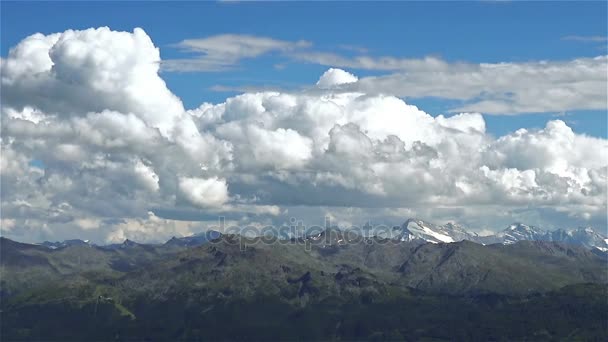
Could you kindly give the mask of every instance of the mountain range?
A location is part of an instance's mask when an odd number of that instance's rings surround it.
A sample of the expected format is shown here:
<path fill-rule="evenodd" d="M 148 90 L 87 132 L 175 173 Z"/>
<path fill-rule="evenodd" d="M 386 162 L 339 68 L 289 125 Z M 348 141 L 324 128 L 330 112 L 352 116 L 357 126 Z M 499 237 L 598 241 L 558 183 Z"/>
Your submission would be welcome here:
<path fill-rule="evenodd" d="M 596 249 L 603 253 L 608 252 L 608 237 L 594 229 L 590 227 L 581 227 L 574 229 L 545 230 L 541 228 L 520 223 L 513 223 L 503 230 L 493 235 L 481 235 L 468 231 L 465 227 L 451 222 L 444 225 L 437 225 L 420 219 L 410 218 L 403 225 L 394 227 L 389 235 L 384 234 L 380 236 L 403 241 L 411 241 L 418 240 L 433 243 L 451 243 L 466 240 L 485 245 L 494 244 L 512 244 L 519 241 L 549 241 L 577 245 L 590 249 Z M 192 247 L 201 245 L 220 236 L 221 232 L 210 231 L 183 237 L 174 237 L 167 241 L 166 245 L 186 247 Z M 39 244 L 53 249 L 65 247 L 71 245 L 78 245 L 89 244 L 88 240 L 73 239 L 60 242 L 52 242 L 46 241 Z M 127 244 L 135 244 L 132 240 L 127 240 L 121 244 L 116 244 L 105 246 L 111 248 L 123 247 Z M 371 236 L 375 236 L 372 232 Z"/>
<path fill-rule="evenodd" d="M 163 244 L 142 244 L 127 240 L 121 244 L 99 246 L 75 241 L 53 248 L 0 238 L 0 336 L 2 340 L 295 340 L 552 340 L 602 340 L 608 333 L 608 304 L 605 299 L 608 292 L 607 255 L 580 243 L 571 244 L 553 241 L 512 241 L 518 231 L 502 234 L 504 243 L 483 244 L 460 238 L 467 232 L 456 225 L 432 226 L 419 220 L 409 220 L 394 233 L 401 238 L 361 237 L 354 241 L 342 230 L 332 228 L 304 237 L 270 241 L 237 235 L 214 233 L 185 238 L 174 238 Z"/>
<path fill-rule="evenodd" d="M 447 243 L 465 240 L 471 241 L 485 245 L 490 244 L 512 244 L 519 241 L 550 241 L 578 245 L 591 249 L 597 249 L 602 252 L 608 252 L 608 238 L 602 234 L 590 227 L 580 227 L 576 229 L 559 229 L 551 231 L 520 223 L 513 223 L 503 230 L 495 234 L 482 236 L 468 231 L 462 226 L 452 223 L 448 223 L 444 225 L 437 225 L 418 219 L 413 218 L 408 220 L 400 227 L 394 227 L 394 237 L 404 241 L 421 240 L 432 243 Z"/>

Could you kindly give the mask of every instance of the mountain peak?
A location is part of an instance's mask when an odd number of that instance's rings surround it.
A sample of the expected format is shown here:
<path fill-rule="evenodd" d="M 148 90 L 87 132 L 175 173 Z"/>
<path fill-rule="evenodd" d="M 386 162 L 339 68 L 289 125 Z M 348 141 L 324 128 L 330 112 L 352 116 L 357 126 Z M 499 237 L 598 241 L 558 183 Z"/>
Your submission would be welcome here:
<path fill-rule="evenodd" d="M 540 230 L 540 229 L 534 226 L 529 225 L 519 222 L 514 222 L 506 229 L 510 230 L 514 230 L 529 231 L 533 231 Z"/>
<path fill-rule="evenodd" d="M 169 240 L 164 245 L 169 245 L 185 247 L 199 246 L 207 242 L 218 238 L 222 236 L 221 232 L 210 230 L 208 231 L 202 232 L 192 235 L 178 238 L 174 236 Z"/>
<path fill-rule="evenodd" d="M 441 243 L 454 242 L 455 240 L 450 234 L 449 229 L 429 223 L 419 219 L 410 218 L 402 225 L 400 234 L 398 238 L 402 241 L 422 240 L 433 243 Z"/>
<path fill-rule="evenodd" d="M 346 241 L 345 237 L 345 233 L 339 227 L 335 226 L 331 226 L 324 229 L 324 230 L 312 232 L 306 235 L 306 239 L 313 242 L 319 243 L 323 242 L 323 243 L 328 245 L 337 244 L 342 244 Z"/>
<path fill-rule="evenodd" d="M 90 245 L 90 244 L 89 240 L 73 239 L 68 239 L 68 240 L 52 242 L 50 241 L 45 241 L 39 245 L 52 249 L 58 249 L 67 247 L 72 246 L 86 246 Z"/>
<path fill-rule="evenodd" d="M 410 223 L 423 224 L 427 223 L 427 224 L 429 223 L 419 218 L 411 217 L 412 218 L 408 218 L 405 222 L 405 223 L 403 224 L 407 226 Z"/>
<path fill-rule="evenodd" d="M 482 244 L 511 244 L 521 241 L 552 241 L 584 246 L 588 248 L 597 248 L 601 250 L 608 249 L 608 239 L 603 235 L 599 233 L 591 227 L 583 227 L 573 230 L 560 229 L 549 231 L 543 229 L 536 226 L 525 224 L 521 222 L 515 222 L 509 225 L 503 230 L 493 235 L 481 236 L 477 234 L 469 232 L 462 226 L 454 222 L 449 222 L 443 225 L 438 225 L 416 218 L 408 218 L 401 227 L 396 227 L 392 230 L 398 233 L 392 237 L 404 241 L 418 240 L 433 243 L 448 243 L 466 240 Z"/>
<path fill-rule="evenodd" d="M 545 240 L 544 236 L 548 233 L 541 229 L 534 226 L 530 226 L 519 222 L 515 222 L 510 225 L 504 230 L 495 235 L 500 239 L 503 244 L 510 244 L 514 243 L 518 241 L 527 240 L 537 241 L 538 240 Z"/>
<path fill-rule="evenodd" d="M 137 243 L 129 239 L 127 239 L 121 244 L 124 246 L 130 246 L 128 247 L 136 246 L 137 244 Z"/>

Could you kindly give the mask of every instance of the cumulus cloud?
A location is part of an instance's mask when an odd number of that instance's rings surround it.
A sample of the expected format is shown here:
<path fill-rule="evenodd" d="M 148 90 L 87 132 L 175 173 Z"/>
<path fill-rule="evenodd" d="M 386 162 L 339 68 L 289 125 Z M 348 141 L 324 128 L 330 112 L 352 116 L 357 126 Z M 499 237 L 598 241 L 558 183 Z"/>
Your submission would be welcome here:
<path fill-rule="evenodd" d="M 358 78 L 352 74 L 340 69 L 331 68 L 325 72 L 320 78 L 317 83 L 316 82 L 317 87 L 324 88 L 330 88 L 337 85 L 347 84 L 357 82 Z"/>
<path fill-rule="evenodd" d="M 360 79 L 344 70 L 330 69 L 308 90 L 285 92 L 271 91 L 251 92 L 187 110 L 159 76 L 159 52 L 144 31 L 118 32 L 102 28 L 28 37 L 11 50 L 2 63 L 2 113 L 1 197 L 3 234 L 27 241 L 79 236 L 103 242 L 129 238 L 144 241 L 158 240 L 203 229 L 218 215 L 230 217 L 238 224 L 288 223 L 289 215 L 303 219 L 328 215 L 340 222 L 400 223 L 407 216 L 421 216 L 431 220 L 455 220 L 483 228 L 499 229 L 498 221 L 534 219 L 529 223 L 560 227 L 579 224 L 606 225 L 608 141 L 577 134 L 561 120 L 549 121 L 543 129 L 521 129 L 497 139 L 487 133 L 483 115 L 473 112 L 434 117 L 394 96 L 365 90 L 366 78 Z M 548 65 L 545 75 L 567 77 Z M 578 74 L 579 65 L 560 65 Z"/>
<path fill-rule="evenodd" d="M 477 113 L 462 113 L 457 115 L 433 117 L 393 96 L 352 92 L 332 88 L 319 92 L 298 92 L 294 93 L 264 92 L 243 94 L 216 105 L 205 104 L 195 111 L 199 125 L 234 143 L 235 175 L 229 179 L 232 191 L 249 196 L 256 196 L 265 203 L 287 206 L 298 205 L 377 207 L 483 207 L 500 203 L 512 208 L 559 208 L 578 218 L 591 218 L 604 223 L 602 212 L 606 208 L 605 190 L 600 190 L 606 176 L 607 145 L 605 140 L 576 134 L 562 120 L 549 121 L 543 130 L 521 130 L 497 139 L 486 134 L 484 117 Z M 265 139 L 247 139 L 246 131 L 251 128 L 273 132 L 295 131 L 299 134 L 280 146 L 283 151 L 293 151 L 294 160 L 289 161 L 290 168 L 286 167 L 284 153 L 273 152 L 277 161 L 256 164 L 250 161 L 256 146 L 268 149 Z M 310 139 L 312 148 L 307 158 L 296 158 L 302 137 Z M 320 80 L 337 72 L 329 71 Z M 263 169 L 263 174 L 251 172 Z M 576 204 L 581 200 L 588 205 Z M 240 139 L 248 144 L 236 143 Z"/>
<path fill-rule="evenodd" d="M 45 113 L 66 116 L 81 116 L 89 112 L 99 112 L 110 109 L 123 113 L 136 113 L 150 126 L 158 129 L 165 135 L 170 135 L 175 125 L 174 118 L 183 113 L 183 107 L 180 100 L 167 89 L 164 81 L 157 75 L 160 59 L 159 51 L 142 29 L 135 29 L 133 33 L 112 31 L 106 27 L 79 31 L 69 30 L 63 33 L 48 35 L 36 34 L 27 38 L 9 52 L 9 56 L 2 64 L 3 105 L 21 110 L 27 106 L 32 106 Z"/>
<path fill-rule="evenodd" d="M 130 218 L 122 220 L 112 225 L 111 230 L 106 239 L 107 243 L 120 243 L 128 239 L 140 242 L 156 242 L 155 236 L 186 236 L 197 232 L 196 230 L 197 222 L 169 220 L 157 217 L 153 212 L 148 212 L 146 217 L 140 218 Z"/>
<path fill-rule="evenodd" d="M 179 179 L 178 187 L 180 191 L 188 201 L 195 205 L 203 208 L 208 207 L 218 207 L 225 203 L 228 199 L 228 190 L 225 180 L 216 178 L 211 178 L 207 179 L 201 178 L 193 178 L 185 177 Z"/>

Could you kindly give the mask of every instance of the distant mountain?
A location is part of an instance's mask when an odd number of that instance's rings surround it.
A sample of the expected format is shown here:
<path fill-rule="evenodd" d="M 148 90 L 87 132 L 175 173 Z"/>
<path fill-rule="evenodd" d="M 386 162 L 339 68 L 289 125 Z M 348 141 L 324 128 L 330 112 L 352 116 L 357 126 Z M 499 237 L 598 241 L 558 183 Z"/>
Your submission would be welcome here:
<path fill-rule="evenodd" d="M 89 240 L 72 239 L 70 240 L 66 240 L 59 242 L 60 241 L 55 242 L 45 241 L 42 243 L 39 244 L 41 245 L 51 249 L 66 248 L 64 247 L 79 245 L 89 245 Z"/>
<path fill-rule="evenodd" d="M 73 239 L 53 242 L 47 241 L 37 244 L 51 249 L 59 249 L 71 246 L 94 246 L 106 249 L 120 249 L 131 248 L 139 246 L 151 246 L 155 244 L 144 244 L 128 239 L 125 240 L 121 243 L 116 243 L 104 245 L 100 245 L 92 244 L 89 240 Z M 165 242 L 165 245 L 176 247 L 189 247 L 198 246 L 204 244 L 210 240 L 218 238 L 222 233 L 215 231 L 206 231 L 189 236 L 183 237 L 173 237 L 169 240 Z"/>
<path fill-rule="evenodd" d="M 202 245 L 175 249 L 172 244 L 148 245 L 128 242 L 121 248 L 76 245 L 54 250 L 35 245 L 23 244 L 2 238 L 0 263 L 5 286 L 19 279 L 26 279 L 31 287 L 51 274 L 58 277 L 78 275 L 84 272 L 100 272 L 109 275 L 131 274 L 128 278 L 133 280 L 142 276 L 148 277 L 155 272 L 162 278 L 177 271 L 176 276 L 192 267 L 197 268 L 224 270 L 239 270 L 233 275 L 241 277 L 245 272 L 255 279 L 255 273 L 272 277 L 276 268 L 283 265 L 292 270 L 291 274 L 322 271 L 329 274 L 344 267 L 364 269 L 374 279 L 421 289 L 460 293 L 484 291 L 506 293 L 516 293 L 551 289 L 578 282 L 604 282 L 604 260 L 581 246 L 569 245 L 547 241 L 521 241 L 506 245 L 497 244 L 485 246 L 465 240 L 451 243 L 420 243 L 420 240 L 406 241 L 366 238 L 354 243 L 346 243 L 347 236 L 336 229 L 329 229 L 305 238 L 309 241 L 287 240 L 270 244 L 261 242 L 260 238 L 247 238 L 237 235 L 219 235 L 217 239 Z M 24 278 L 20 275 L 28 272 L 28 267 L 16 266 L 21 260 L 30 260 L 36 271 Z M 519 275 L 514 279 L 511 273 L 516 270 Z M 18 285 L 11 290 L 19 291 Z M 46 267 L 41 273 L 39 267 Z M 167 282 L 173 283 L 177 278 Z"/>
<path fill-rule="evenodd" d="M 150 251 L 158 249 L 159 244 L 151 244 L 139 243 L 129 239 L 127 239 L 120 243 L 112 244 L 100 246 L 95 246 L 101 249 L 108 250 L 113 250 L 117 251 L 122 250 L 145 250 Z"/>
<path fill-rule="evenodd" d="M 608 253 L 608 237 L 590 227 L 582 227 L 574 229 L 559 229 L 551 231 L 521 223 L 513 223 L 503 230 L 495 234 L 482 236 L 468 230 L 464 227 L 455 223 L 448 223 L 444 225 L 439 225 L 415 218 L 410 218 L 400 226 L 394 227 L 390 233 L 382 232 L 379 237 L 395 239 L 401 241 L 415 241 L 433 243 L 451 243 L 466 240 L 485 245 L 496 244 L 511 244 L 521 241 L 549 241 L 577 245 L 590 249 L 595 248 L 604 253 Z M 184 237 L 173 237 L 164 243 L 164 246 L 179 249 L 204 245 L 211 240 L 219 238 L 222 234 L 216 231 L 208 231 Z M 305 236 L 310 242 L 319 244 L 321 242 L 328 245 L 336 243 L 344 244 L 346 240 L 352 239 L 352 236 L 346 237 L 344 232 L 337 227 L 332 227 L 318 232 L 312 232 Z M 59 242 L 52 242 L 46 241 L 38 245 L 53 249 L 60 249 L 72 246 L 94 246 L 87 240 L 72 239 Z M 119 249 L 132 248 L 138 246 L 145 248 L 152 245 L 140 244 L 128 239 L 122 243 L 100 246 L 107 249 Z"/>
<path fill-rule="evenodd" d="M 508 227 L 494 236 L 502 243 L 505 244 L 512 244 L 519 241 L 545 241 L 547 232 L 539 228 L 534 226 L 530 226 L 520 223 L 513 223 Z"/>
<path fill-rule="evenodd" d="M 604 252 L 608 252 L 608 238 L 590 227 L 582 227 L 572 230 L 565 230 L 561 229 L 551 232 L 547 232 L 546 239 L 548 241 L 554 241 L 581 245 L 588 248 L 592 248 L 594 247 Z"/>
<path fill-rule="evenodd" d="M 219 238 L 221 235 L 221 233 L 216 231 L 208 231 L 190 236 L 178 238 L 177 237 L 173 237 L 164 244 L 168 246 L 190 247 L 199 246 L 204 244 L 211 240 Z"/>
<path fill-rule="evenodd" d="M 395 227 L 394 230 L 393 238 L 402 241 L 410 241 L 419 240 L 432 243 L 448 243 L 466 240 L 486 245 L 499 243 L 507 245 L 522 241 L 551 241 L 582 246 L 591 249 L 596 248 L 603 252 L 608 252 L 608 238 L 590 227 L 573 229 L 568 230 L 562 229 L 551 231 L 544 230 L 538 227 L 528 225 L 521 223 L 514 223 L 510 225 L 505 229 L 493 235 L 481 236 L 473 232 L 469 232 L 462 226 L 452 223 L 448 223 L 444 225 L 437 225 L 418 219 L 410 218 L 400 227 Z"/>
<path fill-rule="evenodd" d="M 312 231 L 305 235 L 303 239 L 308 242 L 312 244 L 323 247 L 329 247 L 333 245 L 344 245 L 352 241 L 353 237 L 357 238 L 362 236 L 358 235 L 354 236 L 349 236 L 352 233 L 346 232 L 335 226 L 331 227 L 328 227 L 320 231 Z"/>
<path fill-rule="evenodd" d="M 442 226 L 433 224 L 419 219 L 411 218 L 406 221 L 402 226 L 394 229 L 399 231 L 395 237 L 401 241 L 409 241 L 418 240 L 418 239 L 433 243 L 444 243 L 455 242 L 464 240 L 477 241 L 477 234 L 467 232 L 462 226 L 456 224 L 450 223 Z"/>
<path fill-rule="evenodd" d="M 593 229 L 589 227 L 582 227 L 575 229 L 560 229 L 552 231 L 547 231 L 540 228 L 519 223 L 515 223 L 493 236 L 485 237 L 488 241 L 494 241 L 495 243 L 510 244 L 520 241 L 551 241 L 582 246 L 591 249 L 596 248 L 604 252 L 608 251 L 608 239 L 604 236 Z"/>

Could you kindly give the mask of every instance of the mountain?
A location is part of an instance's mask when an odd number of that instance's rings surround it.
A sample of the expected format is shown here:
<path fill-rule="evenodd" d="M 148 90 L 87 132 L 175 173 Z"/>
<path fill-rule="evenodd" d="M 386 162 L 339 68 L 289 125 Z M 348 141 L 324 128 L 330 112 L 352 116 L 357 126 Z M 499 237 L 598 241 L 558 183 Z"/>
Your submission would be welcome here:
<path fill-rule="evenodd" d="M 466 240 L 485 245 L 496 244 L 512 244 L 519 241 L 550 241 L 583 246 L 590 249 L 595 248 L 604 253 L 608 252 L 608 238 L 590 227 L 582 227 L 575 229 L 560 229 L 552 231 L 545 230 L 541 228 L 520 223 L 513 223 L 503 230 L 493 235 L 480 236 L 476 233 L 467 231 L 465 227 L 451 222 L 444 225 L 439 225 L 415 218 L 410 218 L 400 226 L 394 227 L 390 233 L 380 232 L 378 237 L 395 239 L 401 241 L 414 241 L 436 243 L 451 243 Z M 207 231 L 184 237 L 173 237 L 164 243 L 164 247 L 170 247 L 176 250 L 203 245 L 212 240 L 220 237 L 222 233 L 215 231 Z M 309 232 L 304 238 L 313 243 L 323 242 L 328 245 L 352 239 L 353 232 L 344 232 L 337 227 L 333 227 L 317 232 Z M 48 248 L 57 249 L 65 248 L 69 246 L 87 246 L 91 245 L 88 240 L 73 239 L 60 242 L 46 242 L 39 244 Z M 146 246 L 127 239 L 123 243 L 101 246 L 101 248 L 114 249 L 121 249 L 138 246 Z"/>
<path fill-rule="evenodd" d="M 221 233 L 211 230 L 190 236 L 178 238 L 177 237 L 173 237 L 164 244 L 168 246 L 190 247 L 199 246 L 204 244 L 211 240 L 219 238 Z"/>
<path fill-rule="evenodd" d="M 565 230 L 561 229 L 551 232 L 547 232 L 546 240 L 580 245 L 588 248 L 592 248 L 594 247 L 604 252 L 608 252 L 608 238 L 597 232 L 592 227 L 582 227 L 572 230 Z"/>
<path fill-rule="evenodd" d="M 590 227 L 573 229 L 568 230 L 562 229 L 551 231 L 544 230 L 538 227 L 528 225 L 521 223 L 514 223 L 510 225 L 505 229 L 493 235 L 481 236 L 475 233 L 469 232 L 462 226 L 452 223 L 448 223 L 444 225 L 437 225 L 418 219 L 410 218 L 400 227 L 394 227 L 392 238 L 402 241 L 411 241 L 418 240 L 433 243 L 448 243 L 466 240 L 486 245 L 495 244 L 512 244 L 521 241 L 551 241 L 582 246 L 591 249 L 596 248 L 603 252 L 608 252 L 608 238 Z"/>
<path fill-rule="evenodd" d="M 254 283 L 267 276 L 275 282 L 275 276 L 281 274 L 299 277 L 310 271 L 314 278 L 322 279 L 346 269 L 359 270 L 359 276 L 370 280 L 427 291 L 457 294 L 489 292 L 505 294 L 517 294 L 555 289 L 566 285 L 587 282 L 601 283 L 606 281 L 604 260 L 584 247 L 545 241 L 523 241 L 507 245 L 496 244 L 486 246 L 465 240 L 447 244 L 422 243 L 418 241 L 398 241 L 373 237 L 349 242 L 336 230 L 328 230 L 304 240 L 283 240 L 267 243 L 260 238 L 247 238 L 237 235 L 221 235 L 205 244 L 176 250 L 170 246 L 137 244 L 128 248 L 115 249 L 93 246 L 72 246 L 54 250 L 35 245 L 23 244 L 2 237 L 0 246 L 3 286 L 12 293 L 21 291 L 18 280 L 28 280 L 31 286 L 46 284 L 46 278 L 67 279 L 71 277 L 81 277 L 90 272 L 130 282 L 137 280 L 137 288 L 154 284 L 162 288 L 178 283 L 181 276 L 191 279 L 193 274 L 208 274 L 207 282 L 218 278 L 219 273 L 227 272 L 233 287 L 242 282 L 236 278 L 251 277 Z M 337 234 L 326 240 L 324 234 Z"/>
<path fill-rule="evenodd" d="M 541 241 L 546 240 L 546 236 L 547 232 L 539 228 L 534 226 L 530 226 L 520 223 L 513 223 L 508 227 L 504 230 L 495 235 L 503 244 L 510 244 L 514 243 L 518 241 Z"/>
<path fill-rule="evenodd" d="M 462 226 L 453 223 L 449 223 L 442 226 L 423 221 L 419 219 L 413 218 L 409 219 L 400 227 L 395 228 L 398 232 L 395 237 L 401 241 L 412 241 L 418 239 L 433 243 L 447 243 L 465 240 L 476 241 L 478 235 L 467 232 Z"/>
<path fill-rule="evenodd" d="M 564 229 L 560 229 L 552 231 L 546 231 L 540 228 L 519 223 L 514 223 L 502 231 L 492 236 L 484 237 L 479 241 L 484 242 L 511 244 L 520 241 L 550 241 L 582 246 L 589 249 L 596 248 L 604 252 L 608 251 L 608 239 L 590 227 L 583 227 L 568 230 Z"/>
<path fill-rule="evenodd" d="M 145 244 L 140 244 L 136 242 L 129 239 L 125 239 L 122 243 L 118 243 L 100 246 L 100 247 L 104 249 L 117 250 L 121 249 L 134 248 L 140 246 L 145 246 Z"/>
<path fill-rule="evenodd" d="M 66 240 L 59 242 L 60 241 L 55 242 L 45 241 L 39 245 L 41 245 L 51 249 L 66 248 L 64 247 L 79 245 L 89 245 L 89 240 L 72 239 L 70 240 Z"/>
<path fill-rule="evenodd" d="M 0 239 L 1 339 L 6 340 L 201 340 L 288 340 L 295 339 L 318 340 L 393 340 L 397 339 L 418 340 L 538 340 L 555 339 L 600 340 L 607 334 L 608 303 L 600 300 L 607 292 L 605 260 L 583 247 L 547 241 L 522 241 L 507 245 L 497 244 L 485 246 L 465 240 L 452 243 L 431 243 L 364 237 L 357 242 L 343 243 L 349 238 L 338 230 L 331 229 L 300 239 L 279 240 L 269 244 L 260 238 L 247 238 L 236 235 L 222 235 L 199 246 L 175 248 L 169 245 L 139 245 L 115 249 L 92 246 L 69 246 L 60 250 Z"/>

